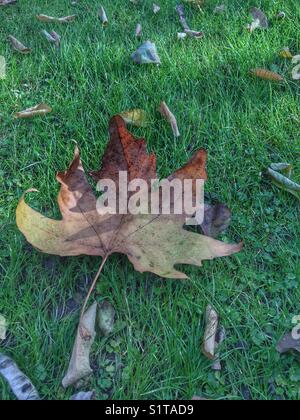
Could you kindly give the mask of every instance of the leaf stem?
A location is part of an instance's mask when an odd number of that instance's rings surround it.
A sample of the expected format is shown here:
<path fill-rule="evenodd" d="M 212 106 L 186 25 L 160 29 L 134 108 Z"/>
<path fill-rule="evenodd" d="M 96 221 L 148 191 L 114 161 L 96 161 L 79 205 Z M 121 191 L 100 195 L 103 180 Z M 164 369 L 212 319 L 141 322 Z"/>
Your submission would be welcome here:
<path fill-rule="evenodd" d="M 108 258 L 108 255 L 106 255 L 103 259 L 103 260 L 97 273 L 90 288 L 86 298 L 81 312 L 80 321 L 80 323 L 85 313 L 89 300 L 94 289 L 101 274 L 105 264 Z"/>

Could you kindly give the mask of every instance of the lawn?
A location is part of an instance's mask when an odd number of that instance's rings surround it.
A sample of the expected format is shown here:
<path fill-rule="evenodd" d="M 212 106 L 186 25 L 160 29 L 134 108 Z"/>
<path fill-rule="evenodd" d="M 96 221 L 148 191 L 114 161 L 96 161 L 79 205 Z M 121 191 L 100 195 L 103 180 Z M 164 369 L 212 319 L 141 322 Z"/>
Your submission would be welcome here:
<path fill-rule="evenodd" d="M 117 320 L 114 334 L 107 338 L 98 338 L 93 348 L 92 363 L 95 373 L 80 389 L 96 389 L 97 399 L 190 399 L 194 394 L 213 399 L 300 399 L 299 357 L 292 355 L 280 356 L 276 351 L 276 343 L 285 332 L 292 329 L 292 317 L 300 314 L 300 250 L 299 200 L 261 179 L 261 171 L 272 162 L 290 162 L 294 164 L 294 179 L 300 181 L 299 113 L 300 83 L 291 79 L 291 62 L 279 57 L 279 51 L 288 46 L 295 55 L 300 53 L 300 6 L 298 0 L 224 0 L 228 11 L 220 16 L 212 14 L 218 0 L 207 1 L 203 12 L 187 5 L 186 12 L 191 28 L 205 31 L 205 38 L 178 41 L 176 35 L 181 29 L 175 9 L 176 0 L 155 1 L 162 7 L 157 16 L 152 13 L 152 1 L 146 0 L 136 7 L 128 0 L 103 1 L 111 24 L 105 29 L 97 18 L 99 0 L 81 0 L 72 6 L 70 0 L 19 0 L 17 4 L 0 9 L 0 52 L 7 60 L 7 78 L 0 81 L 0 186 L 0 312 L 9 322 L 9 337 L 0 344 L 0 350 L 13 358 L 34 383 L 44 399 L 68 399 L 73 390 L 63 391 L 61 380 L 68 366 L 84 294 L 98 269 L 101 260 L 89 257 L 61 258 L 41 254 L 30 246 L 16 227 L 15 211 L 19 198 L 26 189 L 35 187 L 41 192 L 32 196 L 30 204 L 48 216 L 58 217 L 56 172 L 67 167 L 73 155 L 75 140 L 80 147 L 84 164 L 88 170 L 98 168 L 108 140 L 107 128 L 110 117 L 124 110 L 140 107 L 149 113 L 152 123 L 146 128 L 131 128 L 134 135 L 147 138 L 149 151 L 157 153 L 159 176 L 164 177 L 185 163 L 198 148 L 206 148 L 209 154 L 206 193 L 208 200 L 227 203 L 233 212 L 232 225 L 221 238 L 226 241 L 244 241 L 244 251 L 234 256 L 204 263 L 202 268 L 185 267 L 190 279 L 186 281 L 163 280 L 150 274 L 138 274 L 124 256 L 115 255 L 108 261 L 97 289 L 97 300 L 108 299 L 116 308 Z M 223 371 L 214 375 L 209 361 L 201 353 L 205 310 L 209 303 L 214 305 L 227 332 L 226 340 L 221 350 Z M 142 43 L 134 37 L 135 25 L 140 22 L 144 29 L 143 41 L 149 39 L 156 43 L 162 63 L 160 67 L 134 65 L 129 55 Z M 270 19 L 270 29 L 251 34 L 243 27 L 252 21 L 248 11 L 254 6 L 261 7 Z M 13 118 L 14 113 L 44 101 L 53 107 L 53 112 L 46 117 L 20 121 Z M 252 78 L 248 71 L 254 67 L 274 68 L 286 77 L 286 82 L 275 84 Z M 169 126 L 160 116 L 157 110 L 161 100 L 165 100 L 176 116 L 182 136 L 175 140 Z M 34 16 L 40 13 L 56 16 L 79 15 L 76 22 L 64 25 L 40 23 Z M 13 51 L 6 40 L 10 33 L 32 48 L 32 54 L 23 56 Z M 40 32 L 44 29 L 57 31 L 63 38 L 60 50 L 50 45 Z M 9 389 L 0 377 L 0 399 L 13 399 Z M 276 15 L 281 9 L 286 12 L 285 20 L 277 20 Z"/>

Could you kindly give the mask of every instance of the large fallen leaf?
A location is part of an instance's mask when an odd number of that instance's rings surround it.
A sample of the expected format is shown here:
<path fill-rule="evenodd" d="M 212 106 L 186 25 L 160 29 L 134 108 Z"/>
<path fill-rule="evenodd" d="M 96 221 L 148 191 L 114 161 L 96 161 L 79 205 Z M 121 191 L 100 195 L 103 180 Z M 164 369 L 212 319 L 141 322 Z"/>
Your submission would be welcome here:
<path fill-rule="evenodd" d="M 119 214 L 103 214 L 97 211 L 97 200 L 85 176 L 78 149 L 76 148 L 74 159 L 68 171 L 57 174 L 57 179 L 61 185 L 58 201 L 63 220 L 55 220 L 47 218 L 26 204 L 24 197 L 20 200 L 16 214 L 18 227 L 32 245 L 39 250 L 46 253 L 64 256 L 89 255 L 102 257 L 106 260 L 113 252 L 127 255 L 137 271 L 154 273 L 162 277 L 183 279 L 188 277 L 174 267 L 179 264 L 202 265 L 202 260 L 208 260 L 218 257 L 227 256 L 240 251 L 242 244 L 227 244 L 202 235 L 185 230 L 186 214 Z M 125 121 L 117 116 L 110 121 L 110 141 L 103 159 L 102 169 L 92 173 L 97 181 L 107 179 L 115 182 L 119 187 L 119 170 L 128 173 L 128 180 L 142 179 L 148 182 L 158 179 L 156 171 L 156 159 L 154 154 L 148 155 L 145 141 L 136 139 L 127 131 Z M 192 158 L 189 163 L 169 177 L 170 180 L 178 179 L 182 181 L 186 180 L 206 179 L 206 163 L 207 155 L 204 150 L 200 150 Z"/>
<path fill-rule="evenodd" d="M 60 23 L 65 23 L 74 22 L 76 19 L 76 15 L 72 15 L 58 18 L 42 14 L 36 16 L 39 21 L 47 23 L 53 23 L 51 22 Z"/>
<path fill-rule="evenodd" d="M 148 118 L 147 114 L 144 110 L 140 109 L 132 109 L 134 110 L 126 111 L 124 112 L 119 114 L 127 124 L 131 124 L 138 127 L 144 127 L 148 125 Z"/>
<path fill-rule="evenodd" d="M 17 39 L 14 36 L 10 35 L 9 34 L 8 38 L 13 48 L 17 51 L 23 54 L 29 54 L 31 51 L 31 49 L 27 47 Z"/>
<path fill-rule="evenodd" d="M 172 112 L 170 110 L 165 102 L 161 102 L 159 110 L 162 116 L 168 121 L 171 126 L 173 133 L 175 137 L 180 137 L 180 133 L 178 127 L 176 118 Z"/>
<path fill-rule="evenodd" d="M 95 328 L 97 309 L 97 303 L 95 302 L 86 312 L 81 319 L 78 330 L 68 371 L 62 382 L 64 388 L 76 383 L 81 379 L 89 375 L 93 372 L 90 366 L 90 354 L 91 348 L 94 342 L 96 334 Z"/>
<path fill-rule="evenodd" d="M 275 72 L 266 69 L 260 68 L 256 68 L 258 69 L 251 69 L 250 72 L 252 75 L 258 78 L 270 81 L 279 82 L 284 80 L 284 78 L 279 74 Z"/>
<path fill-rule="evenodd" d="M 12 391 L 18 400 L 40 400 L 39 394 L 32 383 L 27 376 L 24 375 L 19 369 L 15 362 L 10 358 L 0 353 L 0 373 L 9 385 Z"/>
<path fill-rule="evenodd" d="M 155 44 L 150 41 L 147 41 L 139 47 L 131 56 L 134 62 L 138 64 L 161 64 L 161 61 L 156 48 Z"/>
<path fill-rule="evenodd" d="M 46 104 L 42 103 L 34 107 L 26 109 L 26 110 L 19 112 L 15 114 L 15 117 L 19 119 L 25 119 L 34 117 L 38 116 L 42 116 L 47 114 L 51 112 L 52 110 L 53 109 Z"/>

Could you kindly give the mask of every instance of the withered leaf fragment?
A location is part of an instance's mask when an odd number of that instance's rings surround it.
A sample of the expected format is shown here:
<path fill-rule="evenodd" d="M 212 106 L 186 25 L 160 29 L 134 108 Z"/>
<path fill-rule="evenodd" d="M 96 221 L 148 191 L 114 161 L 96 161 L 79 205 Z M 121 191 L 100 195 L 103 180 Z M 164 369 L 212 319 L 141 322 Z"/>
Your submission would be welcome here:
<path fill-rule="evenodd" d="M 11 5 L 17 3 L 17 0 L 0 0 L 0 6 L 4 6 Z"/>
<path fill-rule="evenodd" d="M 83 316 L 79 325 L 71 359 L 68 371 L 62 382 L 63 387 L 65 388 L 76 383 L 80 380 L 91 374 L 93 372 L 90 366 L 90 352 L 95 339 L 96 333 L 95 329 L 97 309 L 97 303 L 95 302 L 86 312 Z"/>
<path fill-rule="evenodd" d="M 290 179 L 292 173 L 292 169 L 291 165 L 285 164 L 276 164 L 276 166 L 273 164 L 266 170 L 265 174 L 275 185 L 281 189 L 290 193 L 296 197 L 296 198 L 300 199 L 300 185 Z M 284 175 L 285 172 L 287 176 Z"/>
<path fill-rule="evenodd" d="M 293 80 L 300 80 L 300 55 L 297 55 L 292 58 L 292 64 L 293 64 L 297 65 L 292 69 L 292 76 Z"/>
<path fill-rule="evenodd" d="M 209 305 L 206 310 L 206 328 L 204 337 L 203 348 L 203 352 L 206 357 L 211 360 L 214 360 L 215 356 L 216 348 L 216 337 L 218 329 L 219 317 L 217 313 L 211 305 Z"/>
<path fill-rule="evenodd" d="M 187 275 L 174 268 L 178 264 L 202 265 L 202 260 L 231 255 L 241 250 L 243 244 L 227 244 L 205 236 L 183 229 L 187 218 L 186 214 L 141 214 L 133 215 L 125 207 L 125 214 L 101 214 L 97 209 L 97 200 L 86 178 L 80 158 L 79 151 L 76 147 L 74 159 L 68 170 L 57 175 L 57 179 L 61 185 L 58 201 L 63 220 L 49 219 L 36 211 L 26 204 L 24 197 L 20 200 L 16 213 L 18 227 L 32 245 L 39 250 L 45 253 L 63 256 L 89 255 L 102 257 L 106 259 L 112 254 L 117 253 L 126 254 L 138 272 L 151 272 L 165 278 L 186 279 Z M 136 138 L 127 130 L 125 121 L 119 116 L 115 116 L 109 124 L 110 138 L 101 169 L 92 173 L 95 180 L 108 179 L 119 185 L 119 171 L 127 171 L 129 180 L 142 179 L 148 183 L 159 178 L 156 171 L 156 158 L 154 154 L 148 154 L 145 140 Z M 199 150 L 184 167 L 174 173 L 169 179 L 189 180 L 206 179 L 206 165 L 207 155 L 204 150 Z"/>
<path fill-rule="evenodd" d="M 31 49 L 27 47 L 17 39 L 13 36 L 9 35 L 8 38 L 11 43 L 12 47 L 17 51 L 23 54 L 27 54 L 31 52 Z"/>
<path fill-rule="evenodd" d="M 266 69 L 260 68 L 256 68 L 258 69 L 251 69 L 250 72 L 252 75 L 258 78 L 264 79 L 264 80 L 277 82 L 284 81 L 284 77 L 277 73 Z"/>
<path fill-rule="evenodd" d="M 147 114 L 144 110 L 140 109 L 132 109 L 134 110 L 127 111 L 119 114 L 127 124 L 131 124 L 138 127 L 144 127 L 148 125 L 148 118 Z"/>
<path fill-rule="evenodd" d="M 101 5 L 99 12 L 99 17 L 103 25 L 104 26 L 108 26 L 108 20 L 106 12 L 103 6 Z"/>
<path fill-rule="evenodd" d="M 141 38 L 142 34 L 142 26 L 141 24 L 137 24 L 136 28 L 135 35 L 137 38 Z"/>
<path fill-rule="evenodd" d="M 107 301 L 103 301 L 100 305 L 99 307 L 98 314 L 98 325 L 101 332 L 104 336 L 106 336 L 110 335 L 113 331 L 115 320 L 115 310 L 111 304 Z"/>
<path fill-rule="evenodd" d="M 297 333 L 298 339 L 297 336 L 293 337 L 293 333 L 289 333 L 284 336 L 278 343 L 276 348 L 279 353 L 283 354 L 292 351 L 296 351 L 300 353 L 300 341 L 299 332 Z"/>
<path fill-rule="evenodd" d="M 153 7 L 153 13 L 156 14 L 161 10 L 160 6 L 156 5 L 158 4 L 153 3 L 152 9 Z"/>
<path fill-rule="evenodd" d="M 61 38 L 60 35 L 55 32 L 56 31 L 51 31 L 50 33 L 45 30 L 42 31 L 43 34 L 50 43 L 52 43 L 58 48 L 60 45 Z"/>
<path fill-rule="evenodd" d="M 218 237 L 220 233 L 226 230 L 230 224 L 232 218 L 230 209 L 226 205 L 222 204 L 218 204 L 213 206 L 205 205 L 204 219 L 201 225 L 202 230 L 206 236 L 214 238 Z"/>
<path fill-rule="evenodd" d="M 73 395 L 70 400 L 75 401 L 89 401 L 94 399 L 95 395 L 95 391 L 92 391 L 88 392 L 80 392 L 76 394 Z"/>
<path fill-rule="evenodd" d="M 266 16 L 261 10 L 257 8 L 253 8 L 252 10 L 251 8 L 251 13 L 253 20 L 253 21 L 249 26 L 248 24 L 247 29 L 251 32 L 252 32 L 256 29 L 260 28 L 261 29 L 267 29 L 269 26 L 268 20 Z"/>
<path fill-rule="evenodd" d="M 35 106 L 31 108 L 29 108 L 23 111 L 19 112 L 15 114 L 15 117 L 19 119 L 25 119 L 34 117 L 39 116 L 43 116 L 51 112 L 52 110 L 52 108 L 46 104 L 45 103 L 41 103 L 41 104 Z"/>
<path fill-rule="evenodd" d="M 60 23 L 65 23 L 74 22 L 76 19 L 76 15 L 72 15 L 58 18 L 42 14 L 36 16 L 39 21 L 47 23 L 53 22 Z"/>
<path fill-rule="evenodd" d="M 6 338 L 7 327 L 7 323 L 5 318 L 4 316 L 0 314 L 0 340 L 5 340 Z"/>
<path fill-rule="evenodd" d="M 40 400 L 39 394 L 32 383 L 28 377 L 24 374 L 20 370 L 14 361 L 10 358 L 0 353 L 0 374 L 6 381 L 9 385 L 12 391 L 18 400 L 24 401 L 33 400 Z"/>
<path fill-rule="evenodd" d="M 293 59 L 293 56 L 288 47 L 284 48 L 284 49 L 280 51 L 279 56 L 286 59 Z"/>
<path fill-rule="evenodd" d="M 176 10 L 179 16 L 180 22 L 183 28 L 185 33 L 189 36 L 196 38 L 202 38 L 204 35 L 205 34 L 201 31 L 197 31 L 191 30 L 188 24 L 187 23 L 185 15 L 184 6 L 182 5 L 177 5 L 176 8 Z M 180 36 L 179 34 L 179 38 L 182 38 L 181 34 Z"/>
<path fill-rule="evenodd" d="M 0 57 L 0 80 L 2 80 L 6 78 L 6 61 L 5 57 L 1 56 Z"/>
<path fill-rule="evenodd" d="M 203 38 L 204 36 L 204 32 L 200 31 L 189 30 L 185 30 L 185 33 L 189 36 L 195 38 Z"/>
<path fill-rule="evenodd" d="M 161 61 L 156 48 L 155 44 L 150 41 L 147 41 L 139 47 L 131 56 L 134 62 L 138 64 L 161 64 Z"/>
<path fill-rule="evenodd" d="M 179 16 L 180 22 L 184 30 L 190 30 L 190 28 L 188 24 L 187 23 L 187 19 L 186 21 L 184 6 L 182 5 L 177 5 L 176 8 L 176 10 Z"/>
<path fill-rule="evenodd" d="M 173 133 L 175 137 L 180 137 L 180 133 L 178 127 L 176 118 L 172 112 L 170 110 L 165 102 L 161 102 L 159 110 L 162 116 L 170 123 Z"/>

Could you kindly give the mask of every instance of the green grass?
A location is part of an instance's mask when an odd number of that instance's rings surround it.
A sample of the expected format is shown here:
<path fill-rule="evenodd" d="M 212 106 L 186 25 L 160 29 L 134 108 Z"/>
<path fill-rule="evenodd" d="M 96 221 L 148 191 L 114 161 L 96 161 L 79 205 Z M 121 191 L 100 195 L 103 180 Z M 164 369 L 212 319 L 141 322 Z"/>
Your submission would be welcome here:
<path fill-rule="evenodd" d="M 15 210 L 20 196 L 27 188 L 36 187 L 41 191 L 30 203 L 49 216 L 59 216 L 56 201 L 58 187 L 54 173 L 66 168 L 72 157 L 75 139 L 79 144 L 86 169 L 98 169 L 108 139 L 107 132 L 109 118 L 118 112 L 133 108 L 143 108 L 150 114 L 152 123 L 148 128 L 131 130 L 147 139 L 150 150 L 157 154 L 160 176 L 166 176 L 185 163 L 195 150 L 204 146 L 209 152 L 207 193 L 215 200 L 226 202 L 234 212 L 232 226 L 221 239 L 232 241 L 244 240 L 244 251 L 232 257 L 205 263 L 201 269 L 185 268 L 191 279 L 183 282 L 161 280 L 152 275 L 136 273 L 125 257 L 115 255 L 108 263 L 98 287 L 98 299 L 108 298 L 115 307 L 117 315 L 116 331 L 112 337 L 98 340 L 93 348 L 92 363 L 96 374 L 83 385 L 83 389 L 96 389 L 98 399 L 188 399 L 195 394 L 214 399 L 272 399 L 280 396 L 285 399 L 300 399 L 300 388 L 294 374 L 299 366 L 295 355 L 279 356 L 274 346 L 285 331 L 292 329 L 292 316 L 300 314 L 299 201 L 261 180 L 260 171 L 271 162 L 288 161 L 295 165 L 295 180 L 300 182 L 299 143 L 299 83 L 290 79 L 291 64 L 277 56 L 282 47 L 289 46 L 294 54 L 300 54 L 300 6 L 298 0 L 226 1 L 228 12 L 216 17 L 212 12 L 218 1 L 208 1 L 204 12 L 187 6 L 187 16 L 192 28 L 206 31 L 206 39 L 177 41 L 176 34 L 181 29 L 175 11 L 176 0 L 157 1 L 163 8 L 157 16 L 153 15 L 150 0 L 137 7 L 126 0 L 103 1 L 110 20 L 109 28 L 103 29 L 97 19 L 98 1 L 82 0 L 74 7 L 69 0 L 38 1 L 19 0 L 17 5 L 1 8 L 0 53 L 7 59 L 7 79 L 0 81 L 0 187 L 0 312 L 9 321 L 9 338 L 0 346 L 0 351 L 12 356 L 33 381 L 44 398 L 67 399 L 73 390 L 63 391 L 60 381 L 67 369 L 80 311 L 67 315 L 61 314 L 66 303 L 82 302 L 83 294 L 101 262 L 95 257 L 61 258 L 44 255 L 31 248 L 15 226 Z M 218 376 L 212 373 L 209 361 L 201 354 L 205 307 L 211 302 L 219 312 L 228 336 L 221 352 L 223 370 Z M 144 38 L 156 42 L 162 62 L 161 68 L 133 65 L 129 55 L 140 45 L 133 35 L 137 22 L 144 24 Z M 249 11 L 252 6 L 261 6 L 271 19 L 271 29 L 250 34 L 242 28 L 250 22 Z M 13 113 L 43 101 L 53 106 L 53 113 L 44 118 L 17 122 Z M 287 79 L 280 85 L 253 79 L 248 70 L 255 67 L 272 68 L 275 64 Z M 156 111 L 161 100 L 165 100 L 177 117 L 182 136 L 175 141 L 169 127 Z M 59 16 L 77 13 L 78 21 L 68 25 L 43 24 L 34 19 L 37 13 Z M 34 49 L 31 55 L 22 56 L 12 51 L 6 40 L 10 33 Z M 54 29 L 62 35 L 62 49 L 56 50 L 40 35 L 43 28 Z M 13 399 L 9 389 L 0 378 L 0 399 Z M 281 22 L 274 18 L 280 10 L 286 10 L 287 18 Z"/>

